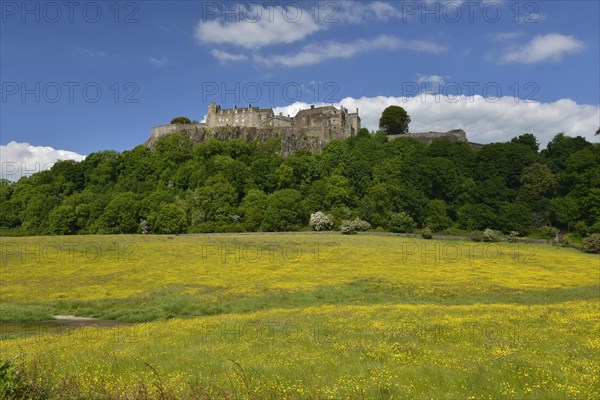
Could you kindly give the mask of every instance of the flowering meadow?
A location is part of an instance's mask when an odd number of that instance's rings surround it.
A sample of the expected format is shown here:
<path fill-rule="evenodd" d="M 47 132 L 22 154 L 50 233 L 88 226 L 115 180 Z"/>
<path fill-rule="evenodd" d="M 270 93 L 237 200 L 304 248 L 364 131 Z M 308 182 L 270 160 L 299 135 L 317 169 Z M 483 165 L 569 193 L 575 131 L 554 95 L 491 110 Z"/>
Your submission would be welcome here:
<path fill-rule="evenodd" d="M 123 399 L 127 398 L 336 399 L 344 398 L 409 399 L 594 399 L 600 396 L 600 257 L 546 244 L 439 241 L 394 236 L 321 234 L 252 234 L 246 235 L 38 237 L 1 239 L 0 281 L 2 334 L 0 358 L 17 370 L 21 378 L 8 381 L 0 365 L 0 382 L 11 382 L 31 397 Z M 47 322 L 55 315 L 72 315 L 118 321 L 118 325 L 103 327 L 91 324 L 80 328 Z"/>

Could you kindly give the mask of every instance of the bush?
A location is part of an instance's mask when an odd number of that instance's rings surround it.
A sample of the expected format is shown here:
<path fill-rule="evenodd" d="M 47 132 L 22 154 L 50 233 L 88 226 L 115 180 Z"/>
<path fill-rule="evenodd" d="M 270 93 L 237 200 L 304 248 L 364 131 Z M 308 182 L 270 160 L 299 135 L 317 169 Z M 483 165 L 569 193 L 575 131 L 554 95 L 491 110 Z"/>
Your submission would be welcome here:
<path fill-rule="evenodd" d="M 353 234 L 359 231 L 366 231 L 372 228 L 369 223 L 358 218 L 353 219 L 355 220 L 345 220 L 341 222 L 340 231 L 344 234 Z"/>
<path fill-rule="evenodd" d="M 583 250 L 588 253 L 596 253 L 596 254 L 600 253 L 600 234 L 595 233 L 587 237 L 583 240 Z"/>
<path fill-rule="evenodd" d="M 520 236 L 519 232 L 515 231 L 511 231 L 509 235 L 508 240 L 510 242 L 516 242 L 518 237 Z"/>
<path fill-rule="evenodd" d="M 183 116 L 179 116 L 179 117 L 174 118 L 171 120 L 171 124 L 190 124 L 191 122 L 188 118 Z"/>
<path fill-rule="evenodd" d="M 326 214 L 320 211 L 317 212 L 310 215 L 310 226 L 316 231 L 329 230 L 333 227 L 334 221 L 332 215 Z"/>
<path fill-rule="evenodd" d="M 404 212 L 398 213 L 392 213 L 390 220 L 391 231 L 397 233 L 411 233 L 415 226 L 415 222 L 411 216 Z"/>
<path fill-rule="evenodd" d="M 432 231 L 429 227 L 427 227 L 423 229 L 422 233 L 422 237 L 425 239 L 432 239 L 433 236 Z"/>
<path fill-rule="evenodd" d="M 483 233 L 480 231 L 474 231 L 471 236 L 471 240 L 475 242 L 482 242 L 483 240 Z"/>
<path fill-rule="evenodd" d="M 497 242 L 499 239 L 497 233 L 493 230 L 488 228 L 484 230 L 483 235 L 483 241 L 486 242 Z"/>
<path fill-rule="evenodd" d="M 540 235 L 545 238 L 548 239 L 554 239 L 559 232 L 560 231 L 556 228 L 551 226 L 545 226 L 540 228 Z"/>

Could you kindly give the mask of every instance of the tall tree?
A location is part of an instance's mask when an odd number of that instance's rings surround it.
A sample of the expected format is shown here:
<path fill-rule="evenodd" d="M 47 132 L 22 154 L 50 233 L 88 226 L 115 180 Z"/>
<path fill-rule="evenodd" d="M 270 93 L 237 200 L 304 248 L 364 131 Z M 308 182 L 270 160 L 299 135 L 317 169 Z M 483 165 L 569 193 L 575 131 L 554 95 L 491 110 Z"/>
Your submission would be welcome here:
<path fill-rule="evenodd" d="M 385 131 L 389 135 L 404 134 L 408 133 L 408 127 L 411 119 L 407 112 L 403 108 L 399 106 L 388 106 L 383 112 L 379 121 L 379 128 Z"/>

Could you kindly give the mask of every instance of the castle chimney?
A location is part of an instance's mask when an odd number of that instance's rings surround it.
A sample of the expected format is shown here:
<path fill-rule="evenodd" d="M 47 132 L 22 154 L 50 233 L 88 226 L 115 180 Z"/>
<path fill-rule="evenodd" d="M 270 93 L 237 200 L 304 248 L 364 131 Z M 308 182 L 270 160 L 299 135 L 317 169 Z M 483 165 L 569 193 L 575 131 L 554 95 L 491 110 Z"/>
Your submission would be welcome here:
<path fill-rule="evenodd" d="M 357 106 L 356 111 L 357 116 L 359 111 L 358 107 Z"/>
<path fill-rule="evenodd" d="M 314 109 L 314 105 L 311 105 L 311 109 Z"/>
<path fill-rule="evenodd" d="M 251 104 L 249 104 L 248 106 L 249 110 L 251 108 Z"/>

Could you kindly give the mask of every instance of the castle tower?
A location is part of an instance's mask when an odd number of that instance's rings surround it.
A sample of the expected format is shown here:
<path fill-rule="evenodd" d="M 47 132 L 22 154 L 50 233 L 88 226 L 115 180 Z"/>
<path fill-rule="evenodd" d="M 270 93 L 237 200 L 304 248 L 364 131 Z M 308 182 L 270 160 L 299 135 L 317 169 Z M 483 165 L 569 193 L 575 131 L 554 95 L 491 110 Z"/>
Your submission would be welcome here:
<path fill-rule="evenodd" d="M 217 117 L 218 106 L 215 102 L 211 102 L 209 106 L 208 107 L 208 113 L 206 118 L 206 122 L 208 127 L 213 127 L 217 126 L 218 122 Z"/>

